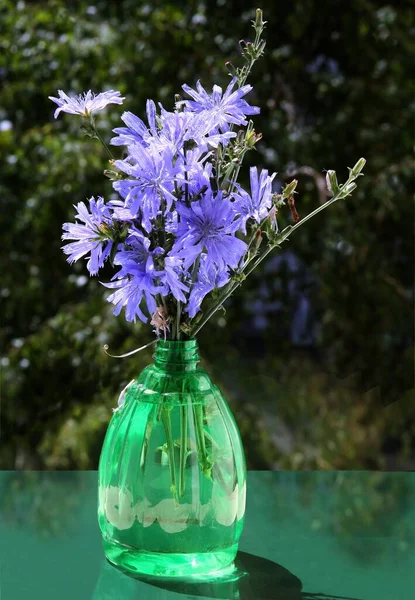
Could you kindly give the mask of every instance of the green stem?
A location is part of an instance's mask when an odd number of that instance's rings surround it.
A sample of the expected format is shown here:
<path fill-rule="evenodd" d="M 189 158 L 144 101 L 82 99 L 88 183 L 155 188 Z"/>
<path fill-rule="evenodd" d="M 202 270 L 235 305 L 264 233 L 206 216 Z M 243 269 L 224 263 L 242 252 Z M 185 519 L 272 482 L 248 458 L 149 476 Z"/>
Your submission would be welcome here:
<path fill-rule="evenodd" d="M 171 491 L 173 495 L 175 501 L 177 502 L 177 496 L 176 473 L 175 469 L 174 446 L 171 424 L 170 410 L 164 406 L 161 415 L 161 420 L 162 420 L 166 435 L 167 451 L 168 456 L 171 479 Z"/>
<path fill-rule="evenodd" d="M 114 160 L 114 157 L 111 151 L 106 143 L 103 138 L 102 138 L 95 125 L 95 122 L 92 116 L 90 119 L 90 124 L 96 138 L 97 139 L 99 140 L 109 156 L 111 160 Z"/>
<path fill-rule="evenodd" d="M 202 405 L 196 403 L 193 407 L 193 411 L 196 430 L 197 452 L 200 464 L 201 464 L 203 473 L 205 473 L 208 467 L 207 454 L 206 449 L 204 432 L 203 423 L 203 410 Z"/>
<path fill-rule="evenodd" d="M 157 421 L 160 421 L 161 416 L 164 408 L 163 401 L 159 404 L 157 411 L 156 418 Z"/>
<path fill-rule="evenodd" d="M 216 170 L 216 183 L 218 190 L 220 187 L 221 168 L 220 170 L 222 156 L 222 150 L 220 145 L 219 144 L 216 150 L 215 162 Z"/>
<path fill-rule="evenodd" d="M 155 411 L 155 405 L 151 411 L 149 417 L 146 427 L 144 435 L 144 439 L 142 453 L 140 461 L 140 465 L 144 471 L 146 462 L 146 458 L 150 447 L 150 438 L 154 423 Z"/>
<path fill-rule="evenodd" d="M 192 272 L 191 281 L 189 292 L 189 297 L 192 290 L 198 274 L 201 256 L 202 254 L 201 252 L 197 257 L 194 264 Z"/>
<path fill-rule="evenodd" d="M 159 306 L 163 307 L 167 316 L 167 308 L 166 303 L 164 298 L 161 294 L 157 294 L 157 296 L 159 300 Z"/>
<path fill-rule="evenodd" d="M 181 404 L 180 409 L 180 455 L 179 478 L 179 496 L 183 498 L 185 491 L 185 467 L 187 455 L 188 437 L 187 421 L 188 417 L 188 410 L 187 406 Z"/>
<path fill-rule="evenodd" d="M 198 326 L 195 330 L 190 332 L 190 337 L 195 337 L 200 330 L 213 315 L 217 311 L 236 288 L 235 282 L 231 282 L 228 286 L 225 286 L 224 291 L 219 297 L 217 303 L 209 309 L 204 318 L 203 317 Z"/>
<path fill-rule="evenodd" d="M 164 313 L 166 320 L 168 317 L 168 312 L 166 303 L 165 299 L 161 294 L 157 294 L 157 297 L 159 301 L 159 307 L 161 307 L 164 309 Z M 163 333 L 165 340 L 167 337 L 167 326 Z"/>
<path fill-rule="evenodd" d="M 164 405 L 165 395 L 166 389 L 169 382 L 169 376 L 165 375 L 162 390 L 161 397 L 161 401 L 158 407 L 156 418 L 157 421 L 160 421 L 161 416 L 164 409 Z"/>
<path fill-rule="evenodd" d="M 263 222 L 261 222 L 254 230 L 250 239 L 247 246 L 246 255 L 249 256 L 249 252 L 253 242 L 254 242 L 258 232 L 261 228 Z M 250 258 L 248 260 L 241 268 L 243 270 L 256 255 L 257 254 L 257 250 L 256 250 L 253 256 Z M 240 262 L 241 263 L 243 259 L 243 256 Z"/>
<path fill-rule="evenodd" d="M 176 326 L 176 339 L 179 340 L 180 340 L 180 329 L 181 309 L 181 303 L 178 299 L 177 303 L 177 307 Z"/>
<path fill-rule="evenodd" d="M 232 168 L 229 174 L 229 178 L 225 189 L 229 192 L 236 182 L 238 178 L 239 174 L 246 152 L 246 150 L 241 154 L 239 162 L 236 166 Z M 223 183 L 225 184 L 225 179 L 226 175 L 225 175 Z"/>
<path fill-rule="evenodd" d="M 184 148 L 184 165 L 185 185 L 185 201 L 186 205 L 189 205 L 189 196 L 188 181 L 187 162 L 187 157 L 186 148 Z"/>

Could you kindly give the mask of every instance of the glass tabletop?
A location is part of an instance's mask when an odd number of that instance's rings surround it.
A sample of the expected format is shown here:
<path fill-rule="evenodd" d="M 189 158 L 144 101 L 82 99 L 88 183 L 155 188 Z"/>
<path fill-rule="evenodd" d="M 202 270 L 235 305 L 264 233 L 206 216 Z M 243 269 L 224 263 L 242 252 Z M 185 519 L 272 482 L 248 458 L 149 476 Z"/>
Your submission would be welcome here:
<path fill-rule="evenodd" d="M 216 579 L 211 577 L 201 581 L 173 581 L 134 579 L 111 566 L 104 558 L 96 515 L 97 493 L 97 472 L 2 472 L 0 478 L 0 600 L 67 600 L 130 600 L 198 599 L 249 600 L 264 599 L 287 600 L 410 600 L 415 588 L 415 473 L 344 472 L 249 472 L 246 518 L 235 568 Z"/>

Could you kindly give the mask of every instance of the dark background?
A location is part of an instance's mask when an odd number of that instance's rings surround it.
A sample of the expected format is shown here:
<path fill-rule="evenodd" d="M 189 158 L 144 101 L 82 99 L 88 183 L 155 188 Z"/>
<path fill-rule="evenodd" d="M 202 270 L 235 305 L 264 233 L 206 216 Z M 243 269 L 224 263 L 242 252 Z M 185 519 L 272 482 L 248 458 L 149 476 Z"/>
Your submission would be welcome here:
<path fill-rule="evenodd" d="M 414 89 L 411 70 L 414 47 L 414 2 L 385 3 L 362 0 L 299 0 L 295 2 L 263 0 L 267 44 L 266 55 L 256 66 L 249 81 L 256 87 L 249 100 L 263 108 L 255 127 L 264 134 L 257 152 L 249 154 L 241 182 L 246 182 L 249 163 L 277 171 L 280 184 L 294 176 L 299 180 L 297 209 L 303 216 L 325 200 L 324 169 L 336 169 L 340 183 L 360 156 L 367 158 L 365 173 L 354 196 L 336 204 L 299 229 L 279 254 L 275 252 L 227 304 L 227 312 L 208 323 L 199 338 L 204 363 L 228 398 L 241 430 L 250 469 L 412 469 L 415 464 L 413 234 L 414 217 L 412 160 Z M 151 350 L 121 361 L 108 358 L 101 349 L 106 342 L 114 354 L 128 351 L 151 340 L 151 326 L 127 324 L 104 300 L 108 293 L 94 277 L 90 281 L 82 261 L 69 268 L 60 249 L 61 223 L 73 219 L 73 204 L 95 195 L 109 196 L 111 183 L 101 175 L 108 162 L 100 146 L 80 134 L 78 118 L 65 115 L 53 121 L 54 105 L 46 98 L 61 89 L 69 93 L 115 89 L 127 97 L 122 107 L 110 106 L 99 117 L 99 128 L 107 140 L 124 109 L 144 117 L 145 99 L 152 98 L 170 110 L 183 82 L 193 86 L 199 77 L 205 86 L 228 83 L 226 60 L 238 64 L 238 40 L 252 37 L 251 21 L 257 7 L 246 2 L 139 2 L 135 0 L 75 2 L 3 2 L 0 9 L 0 78 L 1 362 L 0 469 L 96 469 L 103 436 L 119 392 L 151 359 Z"/>

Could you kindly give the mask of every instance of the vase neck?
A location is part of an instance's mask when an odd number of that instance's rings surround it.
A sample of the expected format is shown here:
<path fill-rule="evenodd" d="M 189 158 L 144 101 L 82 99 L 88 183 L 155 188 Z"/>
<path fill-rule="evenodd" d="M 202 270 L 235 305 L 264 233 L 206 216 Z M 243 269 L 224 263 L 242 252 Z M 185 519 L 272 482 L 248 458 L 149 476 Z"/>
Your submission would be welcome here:
<path fill-rule="evenodd" d="M 160 340 L 157 342 L 155 354 L 153 356 L 156 367 L 163 371 L 176 373 L 192 371 L 196 370 L 200 358 L 198 352 L 198 342 L 193 338 L 192 340 L 184 341 Z"/>

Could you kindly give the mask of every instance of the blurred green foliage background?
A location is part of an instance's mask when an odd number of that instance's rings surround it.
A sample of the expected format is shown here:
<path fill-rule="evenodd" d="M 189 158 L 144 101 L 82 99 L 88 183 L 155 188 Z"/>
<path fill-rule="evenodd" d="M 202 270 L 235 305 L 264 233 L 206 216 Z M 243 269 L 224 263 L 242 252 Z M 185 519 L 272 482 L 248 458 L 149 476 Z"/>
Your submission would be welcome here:
<path fill-rule="evenodd" d="M 299 230 L 282 252 L 266 263 L 227 304 L 227 313 L 211 321 L 199 337 L 205 364 L 228 398 L 242 432 L 249 468 L 338 469 L 404 469 L 415 467 L 413 232 L 412 161 L 414 89 L 411 73 L 414 37 L 413 2 L 390 3 L 356 0 L 277 2 L 263 0 L 267 44 L 266 57 L 256 66 L 250 81 L 255 87 L 250 100 L 263 108 L 255 127 L 264 134 L 257 151 L 248 157 L 244 178 L 250 162 L 279 172 L 280 184 L 294 176 L 299 179 L 297 207 L 301 217 L 325 199 L 324 169 L 336 169 L 341 183 L 359 156 L 367 157 L 366 173 L 353 197 L 335 205 Z M 96 469 L 103 436 L 119 392 L 151 359 L 151 351 L 121 361 L 108 358 L 101 349 L 106 342 L 114 353 L 123 353 L 152 339 L 150 326 L 130 325 L 113 316 L 105 298 L 108 294 L 96 278 L 89 280 L 83 263 L 69 268 L 60 249 L 61 223 L 73 219 L 72 205 L 93 195 L 109 196 L 111 187 L 102 174 L 108 160 L 100 146 L 80 134 L 78 118 L 67 115 L 53 121 L 54 106 L 47 98 L 61 88 L 70 93 L 119 89 L 126 98 L 123 107 L 109 107 L 99 117 L 99 127 L 107 139 L 124 109 L 144 116 L 145 100 L 152 97 L 170 110 L 182 83 L 227 84 L 226 60 L 238 64 L 238 40 L 252 36 L 250 24 L 257 6 L 245 1 L 179 2 L 122 0 L 29 2 L 5 0 L 0 4 L 0 100 L 1 342 L 0 469 Z"/>

